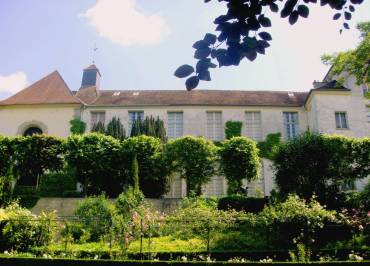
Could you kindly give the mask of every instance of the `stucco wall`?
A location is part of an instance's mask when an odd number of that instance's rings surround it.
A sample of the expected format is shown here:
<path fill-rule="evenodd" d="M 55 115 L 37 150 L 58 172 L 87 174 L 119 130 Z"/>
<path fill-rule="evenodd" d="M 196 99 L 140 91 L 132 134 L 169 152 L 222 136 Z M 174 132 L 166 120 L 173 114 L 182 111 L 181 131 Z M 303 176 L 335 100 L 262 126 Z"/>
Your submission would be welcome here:
<path fill-rule="evenodd" d="M 59 136 L 62 137 L 67 137 L 70 133 L 70 126 L 69 121 L 76 115 L 76 110 L 80 109 L 79 105 L 65 105 L 61 106 L 55 105 L 50 106 L 20 106 L 4 107 L 0 108 L 0 134 L 2 135 L 9 136 L 22 135 L 29 126 L 39 126 L 46 134 Z"/>
<path fill-rule="evenodd" d="M 284 136 L 283 123 L 283 112 L 287 111 L 299 113 L 299 120 L 300 132 L 307 130 L 307 117 L 303 107 L 240 107 L 204 106 L 184 106 L 172 107 L 170 106 L 148 107 L 139 106 L 130 108 L 122 106 L 123 107 L 89 107 L 85 109 L 82 114 L 82 119 L 88 124 L 88 130 L 91 130 L 91 111 L 105 111 L 106 115 L 105 119 L 105 123 L 107 123 L 115 116 L 120 118 L 126 130 L 128 129 L 129 118 L 128 111 L 144 111 L 144 116 L 158 116 L 165 122 L 165 126 L 167 126 L 167 112 L 174 111 L 183 111 L 183 135 L 206 136 L 206 111 L 221 111 L 223 124 L 229 120 L 237 120 L 243 122 L 243 135 L 246 135 L 245 120 L 245 111 L 261 111 L 262 127 L 262 132 L 264 139 L 268 133 L 272 133 L 281 132 Z"/>
<path fill-rule="evenodd" d="M 346 94 L 322 93 L 316 93 L 313 97 L 313 102 L 317 107 L 314 113 L 314 118 L 317 119 L 317 127 L 315 131 L 322 133 L 333 134 L 339 134 L 354 137 L 359 137 L 370 136 L 370 125 L 367 121 L 366 101 L 362 95 L 356 95 L 357 92 L 351 92 Z M 347 114 L 348 129 L 337 129 L 335 121 L 335 112 L 343 112 Z M 351 93 L 355 94 L 355 95 L 351 95 Z"/>

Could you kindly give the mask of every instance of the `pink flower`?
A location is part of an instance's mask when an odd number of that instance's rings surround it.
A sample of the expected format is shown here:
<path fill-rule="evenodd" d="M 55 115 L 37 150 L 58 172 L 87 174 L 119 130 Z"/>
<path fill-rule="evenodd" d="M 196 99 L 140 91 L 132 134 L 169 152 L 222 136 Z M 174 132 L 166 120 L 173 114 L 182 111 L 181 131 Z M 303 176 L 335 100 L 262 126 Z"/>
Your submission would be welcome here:
<path fill-rule="evenodd" d="M 361 225 L 359 225 L 358 229 L 361 231 L 365 228 Z"/>

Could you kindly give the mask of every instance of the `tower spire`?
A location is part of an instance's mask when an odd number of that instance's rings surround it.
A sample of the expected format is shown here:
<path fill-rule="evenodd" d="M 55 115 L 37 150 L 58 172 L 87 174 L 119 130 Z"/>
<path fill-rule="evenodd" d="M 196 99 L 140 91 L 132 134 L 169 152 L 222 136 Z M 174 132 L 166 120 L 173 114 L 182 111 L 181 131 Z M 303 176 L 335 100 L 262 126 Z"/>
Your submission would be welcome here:
<path fill-rule="evenodd" d="M 95 60 L 96 52 L 98 49 L 97 45 L 96 44 L 95 42 L 94 45 L 92 56 L 92 64 L 95 64 Z"/>

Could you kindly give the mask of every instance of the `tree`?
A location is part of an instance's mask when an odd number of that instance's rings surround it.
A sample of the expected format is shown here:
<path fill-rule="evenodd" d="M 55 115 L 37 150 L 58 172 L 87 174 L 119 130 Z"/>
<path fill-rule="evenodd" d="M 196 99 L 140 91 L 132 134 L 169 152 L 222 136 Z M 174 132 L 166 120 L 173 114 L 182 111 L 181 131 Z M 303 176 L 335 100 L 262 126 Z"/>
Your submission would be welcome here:
<path fill-rule="evenodd" d="M 136 154 L 135 153 L 133 160 L 132 166 L 133 182 L 133 187 L 136 192 L 140 190 L 139 181 L 139 168 Z"/>
<path fill-rule="evenodd" d="M 256 180 L 259 176 L 259 172 L 261 167 L 258 155 L 258 150 L 255 142 L 245 137 L 235 137 L 222 143 L 222 145 L 219 151 L 220 159 L 220 170 L 222 174 L 224 174 L 228 182 L 228 194 L 236 194 L 241 191 L 242 186 L 242 182 L 245 178 L 248 181 Z"/>
<path fill-rule="evenodd" d="M 11 159 L 12 153 L 10 142 L 11 143 L 10 139 L 0 136 L 0 207 L 6 205 L 9 201 L 11 197 L 11 178 L 12 180 L 11 171 L 11 167 L 12 163 Z"/>
<path fill-rule="evenodd" d="M 92 132 L 98 133 L 105 134 L 105 127 L 104 122 L 103 124 L 100 120 L 99 122 L 93 125 L 91 129 L 91 133 Z"/>
<path fill-rule="evenodd" d="M 102 192 L 106 192 L 108 196 L 116 196 L 122 192 L 124 186 L 127 185 L 128 180 L 125 174 L 125 162 L 121 149 L 121 143 L 117 140 L 110 136 L 103 135 L 98 133 L 91 133 L 84 135 L 74 135 L 68 138 L 66 142 L 66 153 L 65 158 L 69 166 L 73 168 L 76 172 L 77 181 L 82 183 L 85 194 L 101 194 Z"/>
<path fill-rule="evenodd" d="M 241 136 L 242 126 L 242 122 L 240 121 L 227 121 L 225 124 L 225 133 L 226 139 L 231 139 L 232 137 L 236 137 Z"/>
<path fill-rule="evenodd" d="M 166 132 L 163 120 L 161 120 L 158 116 L 156 119 L 153 116 L 147 117 L 144 120 L 138 119 L 133 122 L 131 133 L 130 137 L 144 135 L 148 136 L 152 136 L 157 138 L 161 140 L 162 142 L 166 142 L 167 141 Z"/>
<path fill-rule="evenodd" d="M 185 179 L 187 184 L 187 196 L 199 196 L 202 192 L 202 185 L 206 184 L 215 173 L 216 147 L 213 142 L 202 137 L 185 136 L 177 139 L 172 140 L 167 144 L 165 152 L 172 169 L 180 174 L 180 177 Z"/>
<path fill-rule="evenodd" d="M 366 84 L 370 85 L 370 73 L 369 69 L 370 61 L 370 21 L 357 24 L 357 28 L 361 34 L 361 41 L 355 49 L 330 55 L 325 53 L 321 58 L 323 63 L 327 65 L 333 65 L 329 73 L 333 76 L 342 74 L 345 72 L 356 77 L 356 81 L 358 85 L 362 84 Z"/>
<path fill-rule="evenodd" d="M 125 169 L 130 169 L 127 173 L 127 179 L 135 183 L 135 180 L 132 180 L 135 175 L 136 168 L 132 165 L 135 161 L 135 157 L 138 164 L 138 172 L 139 186 L 146 197 L 153 198 L 157 198 L 162 196 L 169 191 L 170 180 L 169 177 L 169 166 L 165 159 L 163 152 L 163 145 L 159 139 L 151 136 L 141 135 L 125 139 L 122 143 L 121 148 L 121 152 L 123 155 L 124 161 L 130 163 Z"/>
<path fill-rule="evenodd" d="M 70 127 L 70 132 L 73 134 L 81 134 L 85 133 L 86 127 L 86 123 L 82 121 L 78 118 L 74 118 L 76 119 L 69 120 L 71 121 L 69 122 L 71 126 Z"/>
<path fill-rule="evenodd" d="M 255 60 L 258 54 L 265 54 L 265 51 L 270 45 L 269 41 L 273 40 L 271 34 L 263 29 L 272 26 L 268 11 L 279 12 L 282 18 L 288 18 L 290 24 L 293 25 L 298 21 L 299 17 L 306 18 L 309 16 L 309 9 L 308 4 L 317 3 L 317 0 L 304 0 L 303 3 L 297 0 L 283 0 L 279 1 L 275 0 L 219 0 L 219 2 L 225 2 L 227 6 L 227 10 L 226 14 L 218 16 L 213 22 L 217 25 L 216 30 L 220 32 L 217 36 L 213 34 L 207 33 L 203 39 L 198 41 L 193 44 L 195 51 L 194 58 L 198 60 L 196 66 L 184 65 L 180 66 L 175 72 L 175 76 L 181 78 L 188 77 L 185 83 L 187 90 L 191 90 L 197 87 L 200 80 L 207 81 L 211 80 L 209 69 L 218 67 L 212 60 L 216 59 L 219 67 L 232 65 L 237 66 L 245 58 L 251 61 Z M 348 21 L 352 18 L 352 14 L 355 10 L 355 5 L 361 4 L 364 0 L 320 0 L 321 6 L 328 6 L 337 12 L 333 17 L 334 21 L 343 18 L 343 28 L 349 29 Z M 206 3 L 212 0 L 205 0 Z"/>
<path fill-rule="evenodd" d="M 370 138 L 354 139 L 342 136 L 333 136 L 323 135 L 316 133 L 306 133 L 283 144 L 278 147 L 273 157 L 273 165 L 275 172 L 275 179 L 278 189 L 282 196 L 286 196 L 290 193 L 295 193 L 305 199 L 309 199 L 315 194 L 318 200 L 323 204 L 333 207 L 340 205 L 341 195 L 341 189 L 347 185 L 352 183 L 357 179 L 364 178 L 370 174 Z"/>
<path fill-rule="evenodd" d="M 119 140 L 123 140 L 125 138 L 126 134 L 123 126 L 119 118 L 115 117 L 114 116 L 108 124 L 106 129 L 105 134 L 113 137 Z"/>
<path fill-rule="evenodd" d="M 64 152 L 63 147 L 64 140 L 53 136 L 39 135 L 36 134 L 28 137 L 19 137 L 12 139 L 11 143 L 13 152 L 14 151 L 12 159 L 13 164 L 13 168 L 12 172 L 14 176 L 18 178 L 27 185 L 34 185 L 38 186 L 40 182 L 40 177 L 47 171 L 57 171 L 63 168 L 64 161 L 62 156 Z"/>

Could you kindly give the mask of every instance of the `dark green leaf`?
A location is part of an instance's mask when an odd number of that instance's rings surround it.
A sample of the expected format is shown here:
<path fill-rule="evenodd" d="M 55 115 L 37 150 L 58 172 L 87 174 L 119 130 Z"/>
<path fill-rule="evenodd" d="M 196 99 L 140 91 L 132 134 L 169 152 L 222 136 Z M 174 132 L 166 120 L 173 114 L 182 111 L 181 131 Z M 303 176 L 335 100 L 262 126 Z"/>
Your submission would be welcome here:
<path fill-rule="evenodd" d="M 245 37 L 244 40 L 245 45 L 249 48 L 253 48 L 252 49 L 257 47 L 257 41 L 255 37 L 251 38 L 252 37 Z"/>
<path fill-rule="evenodd" d="M 194 72 L 194 68 L 191 66 L 186 64 L 181 66 L 175 71 L 174 75 L 179 78 L 183 78 L 188 76 Z"/>
<path fill-rule="evenodd" d="M 305 5 L 299 5 L 297 10 L 300 16 L 306 18 L 309 16 L 309 8 Z"/>
<path fill-rule="evenodd" d="M 296 23 L 298 19 L 299 16 L 297 11 L 294 11 L 290 14 L 289 19 L 289 23 L 292 25 Z"/>
<path fill-rule="evenodd" d="M 207 71 L 200 72 L 198 76 L 200 80 L 209 81 L 211 81 L 210 73 L 207 69 Z"/>
<path fill-rule="evenodd" d="M 211 49 L 207 47 L 207 48 L 202 49 L 198 49 L 195 51 L 194 58 L 199 59 L 203 59 L 207 58 L 210 54 L 211 53 Z"/>
<path fill-rule="evenodd" d="M 265 15 L 260 15 L 262 16 L 259 16 L 258 22 L 264 27 L 271 27 L 271 23 L 270 19 L 264 16 Z"/>
<path fill-rule="evenodd" d="M 337 20 L 341 17 L 341 13 L 337 13 L 333 16 L 333 20 Z"/>
<path fill-rule="evenodd" d="M 207 33 L 204 38 L 203 40 L 207 43 L 209 44 L 213 44 L 215 43 L 217 38 L 216 35 L 208 33 Z"/>
<path fill-rule="evenodd" d="M 198 76 L 193 76 L 189 78 L 188 78 L 185 83 L 186 87 L 187 90 L 190 91 L 198 86 L 199 82 L 199 80 Z"/>
<path fill-rule="evenodd" d="M 192 47 L 195 49 L 204 49 L 209 47 L 209 44 L 203 40 L 198 40 L 200 41 L 195 42 Z"/>
<path fill-rule="evenodd" d="M 268 41 L 272 40 L 272 39 L 271 35 L 267 32 L 262 32 L 258 34 L 260 35 L 259 36 L 264 40 Z"/>

